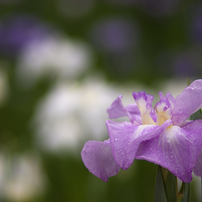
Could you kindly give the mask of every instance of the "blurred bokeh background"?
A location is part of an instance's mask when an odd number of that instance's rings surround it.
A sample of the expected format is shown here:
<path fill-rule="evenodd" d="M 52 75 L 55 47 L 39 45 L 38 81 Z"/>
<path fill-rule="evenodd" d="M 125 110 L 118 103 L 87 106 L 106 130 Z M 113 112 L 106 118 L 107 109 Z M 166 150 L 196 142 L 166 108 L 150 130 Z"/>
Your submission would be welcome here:
<path fill-rule="evenodd" d="M 145 91 L 155 96 L 154 103 L 158 101 L 158 92 L 162 91 L 165 95 L 169 90 L 175 97 L 187 86 L 187 77 L 192 81 L 202 76 L 202 2 L 198 0 L 187 1 L 183 0 L 0 0 L 0 202 L 14 202 L 94 202 L 133 201 L 150 202 L 154 199 L 155 180 L 157 165 L 144 161 L 136 160 L 128 170 L 120 171 L 118 175 L 113 177 L 106 183 L 91 174 L 85 167 L 80 157 L 80 153 L 85 142 L 91 139 L 96 140 L 107 140 L 107 130 L 105 124 L 107 117 L 106 110 L 119 94 L 123 94 L 123 101 L 125 105 L 133 102 L 132 91 Z M 200 180 L 196 176 L 191 184 L 191 202 L 200 201 Z"/>

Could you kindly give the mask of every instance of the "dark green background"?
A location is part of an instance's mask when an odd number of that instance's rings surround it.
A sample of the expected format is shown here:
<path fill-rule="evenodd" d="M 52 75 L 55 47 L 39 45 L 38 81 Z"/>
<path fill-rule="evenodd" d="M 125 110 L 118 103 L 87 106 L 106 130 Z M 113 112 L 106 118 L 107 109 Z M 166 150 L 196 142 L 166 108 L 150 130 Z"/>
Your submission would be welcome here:
<path fill-rule="evenodd" d="M 109 82 L 116 84 L 136 81 L 154 88 L 156 81 L 162 81 L 172 78 L 184 78 L 188 77 L 192 79 L 200 78 L 202 73 L 201 62 L 197 63 L 197 67 L 192 74 L 185 71 L 177 72 L 172 62 L 179 53 L 184 51 L 198 56 L 202 55 L 202 47 L 198 41 L 192 36 L 192 26 L 194 22 L 195 9 L 197 8 L 201 1 L 191 1 L 181 0 L 175 10 L 169 14 L 155 15 L 155 9 L 153 15 L 143 7 L 137 4 L 122 5 L 99 0 L 93 2 L 95 7 L 85 15 L 77 18 L 64 17 L 58 9 L 56 0 L 25 0 L 18 3 L 0 3 L 0 22 L 5 22 L 7 18 L 14 17 L 19 14 L 23 16 L 34 16 L 40 21 L 53 27 L 72 39 L 79 39 L 84 41 L 92 47 L 95 61 L 95 65 L 82 76 L 80 80 L 89 74 L 98 72 L 104 74 Z M 149 202 L 154 200 L 155 178 L 157 170 L 157 165 L 144 161 L 140 161 L 136 160 L 132 166 L 126 171 L 122 171 L 116 176 L 109 179 L 108 184 L 94 176 L 86 169 L 79 155 L 75 158 L 70 154 L 62 154 L 61 156 L 47 153 L 43 151 L 37 151 L 33 143 L 33 132 L 30 130 L 29 125 L 38 102 L 47 93 L 51 87 L 53 82 L 46 78 L 42 78 L 32 89 L 22 89 L 15 83 L 16 67 L 16 57 L 11 57 L 1 51 L 0 61 L 9 64 L 4 69 L 8 76 L 9 81 L 10 95 L 6 102 L 0 109 L 0 147 L 5 149 L 11 153 L 18 154 L 25 153 L 30 150 L 39 152 L 42 159 L 42 165 L 48 184 L 45 192 L 42 196 L 34 197 L 32 202 L 54 201 L 65 202 L 111 202 L 126 201 Z M 133 51 L 114 54 L 101 50 L 94 43 L 91 37 L 91 31 L 98 21 L 114 18 L 122 18 L 129 21 L 137 28 L 138 35 L 136 44 Z M 197 201 L 195 197 L 195 190 L 193 184 L 191 195 L 191 202 Z M 128 69 L 124 65 L 128 55 L 132 55 L 129 59 Z M 194 70 L 192 66 L 189 66 L 190 70 Z M 83 143 L 79 146 L 82 150 Z"/>

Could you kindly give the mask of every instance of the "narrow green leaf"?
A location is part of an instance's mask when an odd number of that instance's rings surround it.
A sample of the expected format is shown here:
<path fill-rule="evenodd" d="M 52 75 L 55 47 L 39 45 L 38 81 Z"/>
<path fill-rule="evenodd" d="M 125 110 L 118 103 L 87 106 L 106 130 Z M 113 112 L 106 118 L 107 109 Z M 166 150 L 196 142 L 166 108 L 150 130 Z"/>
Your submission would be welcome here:
<path fill-rule="evenodd" d="M 182 202 L 189 202 L 190 196 L 190 183 L 185 183 L 183 182 L 179 193 L 178 196 L 178 197 L 179 200 L 177 201 Z"/>
<path fill-rule="evenodd" d="M 157 177 L 156 175 L 156 180 L 155 195 L 154 202 L 168 202 L 168 200 L 166 194 L 165 185 L 163 176 L 162 171 L 160 166 L 158 166 Z"/>
<path fill-rule="evenodd" d="M 193 114 L 192 114 L 190 118 L 191 120 L 202 119 L 202 113 L 200 108 L 198 111 L 197 111 Z"/>
<path fill-rule="evenodd" d="M 156 180 L 155 199 L 154 201 L 157 202 L 189 202 L 190 196 L 190 185 L 189 183 L 185 183 L 183 182 L 180 190 L 178 194 L 177 185 L 177 179 L 175 175 L 174 175 L 166 169 L 160 166 L 159 165 Z"/>
<path fill-rule="evenodd" d="M 166 194 L 169 202 L 176 202 L 177 190 L 177 180 L 175 175 L 174 175 L 170 172 L 168 172 L 167 177 L 165 182 Z"/>

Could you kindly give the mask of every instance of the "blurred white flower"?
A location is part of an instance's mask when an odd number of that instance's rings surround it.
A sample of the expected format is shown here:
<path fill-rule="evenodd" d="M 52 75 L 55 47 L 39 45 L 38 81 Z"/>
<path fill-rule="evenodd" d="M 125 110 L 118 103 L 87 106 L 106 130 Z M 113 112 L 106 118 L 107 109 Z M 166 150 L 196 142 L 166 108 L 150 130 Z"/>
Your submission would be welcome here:
<path fill-rule="evenodd" d="M 107 109 L 118 96 L 119 94 L 123 94 L 123 101 L 124 105 L 134 102 L 132 95 L 132 91 L 146 89 L 138 85 L 122 86 L 122 87 L 115 85 L 109 85 L 101 79 L 94 77 L 86 80 L 80 83 L 58 83 L 46 97 L 39 103 L 34 119 L 32 127 L 36 135 L 36 142 L 40 148 L 53 152 L 70 151 L 80 152 L 81 146 L 85 141 L 89 139 L 102 140 L 107 137 L 107 130 L 104 121 L 108 119 Z"/>
<path fill-rule="evenodd" d="M 24 50 L 19 59 L 18 63 L 17 74 L 19 81 L 23 80 L 26 85 L 33 85 L 38 78 L 46 74 L 60 79 L 64 78 L 73 79 L 77 78 L 84 73 L 84 71 L 92 65 L 92 57 L 90 49 L 87 44 L 77 41 L 73 41 L 65 38 L 57 37 L 50 37 L 38 43 L 30 43 Z"/>
<path fill-rule="evenodd" d="M 25 201 L 32 198 L 37 196 L 40 194 L 42 194 L 45 188 L 45 180 L 41 167 L 39 158 L 35 155 L 29 154 L 11 156 L 5 156 L 1 154 L 0 157 L 0 186 L 1 190 L 0 193 L 1 197 L 10 201 Z"/>
<path fill-rule="evenodd" d="M 107 108 L 117 96 L 116 89 L 112 87 L 108 86 L 102 81 L 96 78 L 95 79 L 87 80 L 79 84 L 58 83 L 52 91 L 42 100 L 37 109 L 35 114 L 34 123 L 33 127 L 36 132 L 37 139 L 37 143 L 46 149 L 54 151 L 61 150 L 77 149 L 79 144 L 88 138 L 94 136 L 95 139 L 102 139 L 105 134 L 106 136 L 105 120 L 107 119 L 107 115 L 106 110 Z"/>

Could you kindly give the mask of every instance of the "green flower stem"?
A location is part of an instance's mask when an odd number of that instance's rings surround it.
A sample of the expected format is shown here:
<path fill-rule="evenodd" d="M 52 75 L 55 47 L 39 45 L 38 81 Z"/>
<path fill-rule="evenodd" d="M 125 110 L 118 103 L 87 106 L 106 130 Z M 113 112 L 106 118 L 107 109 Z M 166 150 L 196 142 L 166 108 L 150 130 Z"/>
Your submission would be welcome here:
<path fill-rule="evenodd" d="M 190 184 L 186 183 L 182 183 L 180 191 L 178 193 L 177 182 L 177 177 L 170 172 L 166 169 L 160 166 L 159 166 L 156 179 L 155 199 L 154 201 L 157 202 L 189 202 L 190 194 Z"/>

